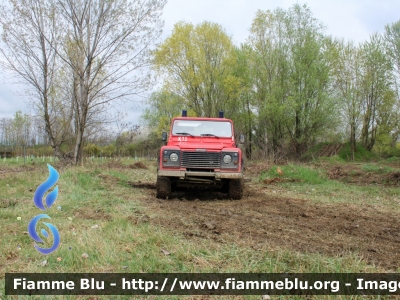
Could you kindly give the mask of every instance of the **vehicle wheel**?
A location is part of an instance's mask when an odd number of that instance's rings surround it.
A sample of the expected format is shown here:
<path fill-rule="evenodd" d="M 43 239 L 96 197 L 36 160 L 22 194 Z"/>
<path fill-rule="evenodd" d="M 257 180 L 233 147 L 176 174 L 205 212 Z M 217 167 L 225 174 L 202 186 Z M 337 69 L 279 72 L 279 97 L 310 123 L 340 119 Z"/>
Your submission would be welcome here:
<path fill-rule="evenodd" d="M 229 184 L 230 180 L 225 180 L 223 183 L 223 184 L 221 188 L 221 192 L 224 193 L 228 193 L 229 191 Z"/>
<path fill-rule="evenodd" d="M 231 180 L 229 181 L 228 194 L 228 198 L 235 200 L 239 200 L 241 199 L 243 195 L 243 191 L 244 185 L 243 179 L 239 179 L 235 180 Z"/>
<path fill-rule="evenodd" d="M 157 178 L 156 189 L 156 193 L 157 191 L 156 197 L 158 198 L 165 199 L 170 196 L 171 192 L 171 183 L 168 177 L 159 177 Z"/>
<path fill-rule="evenodd" d="M 171 183 L 171 189 L 170 193 L 175 192 L 177 189 L 177 184 L 175 183 Z"/>

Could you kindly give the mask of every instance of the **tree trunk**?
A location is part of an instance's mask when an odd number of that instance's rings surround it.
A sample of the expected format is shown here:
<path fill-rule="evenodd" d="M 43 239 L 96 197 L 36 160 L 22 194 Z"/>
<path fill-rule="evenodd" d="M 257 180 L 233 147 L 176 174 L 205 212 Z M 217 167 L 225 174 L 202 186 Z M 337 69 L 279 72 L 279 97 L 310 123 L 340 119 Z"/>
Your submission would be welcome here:
<path fill-rule="evenodd" d="M 248 145 L 246 148 L 247 156 L 251 161 L 252 155 L 252 129 L 251 114 L 250 103 L 248 96 L 247 98 L 247 104 L 248 122 Z"/>
<path fill-rule="evenodd" d="M 83 165 L 82 151 L 83 141 L 83 133 L 84 129 L 82 125 L 78 128 L 78 132 L 76 136 L 76 139 L 74 151 L 74 164 L 76 165 L 80 164 Z"/>
<path fill-rule="evenodd" d="M 301 146 L 299 140 L 300 142 L 301 134 L 301 130 L 300 125 L 301 127 L 300 120 L 300 114 L 297 110 L 296 112 L 295 121 L 295 152 L 297 160 L 300 156 L 301 152 Z"/>
<path fill-rule="evenodd" d="M 356 148 L 355 131 L 355 125 L 354 120 L 351 124 L 350 142 L 351 152 L 351 160 L 354 161 L 354 159 Z"/>

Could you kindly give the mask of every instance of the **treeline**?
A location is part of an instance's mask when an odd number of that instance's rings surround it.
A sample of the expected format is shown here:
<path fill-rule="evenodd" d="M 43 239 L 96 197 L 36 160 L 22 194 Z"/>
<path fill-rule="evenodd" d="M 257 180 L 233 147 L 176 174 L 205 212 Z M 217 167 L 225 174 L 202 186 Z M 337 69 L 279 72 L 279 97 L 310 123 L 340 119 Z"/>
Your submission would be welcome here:
<path fill-rule="evenodd" d="M 189 109 L 189 115 L 196 116 L 217 117 L 219 109 L 225 111 L 225 116 L 234 120 L 237 134 L 246 133 L 246 152 L 249 157 L 292 158 L 300 158 L 318 142 L 350 143 L 353 154 L 358 143 L 368 150 L 374 150 L 391 155 L 400 135 L 400 99 L 399 95 L 400 73 L 400 21 L 386 26 L 383 34 L 373 33 L 368 41 L 357 44 L 328 36 L 322 23 L 314 17 L 308 6 L 296 4 L 287 10 L 278 8 L 273 11 L 258 11 L 253 21 L 246 43 L 239 46 L 233 44 L 232 40 L 219 24 L 204 22 L 197 26 L 183 21 L 176 24 L 171 35 L 153 52 L 153 66 L 163 80 L 162 88 L 152 94 L 148 101 L 149 107 L 141 117 L 156 137 L 163 131 L 168 131 L 170 118 L 180 114 L 181 109 Z"/>
<path fill-rule="evenodd" d="M 41 115 L 32 115 L 24 114 L 20 111 L 17 111 L 12 118 L 0 118 L 0 145 L 11 147 L 34 146 L 51 146 L 51 142 L 46 131 L 46 125 Z M 94 143 L 100 146 L 105 146 L 113 143 L 118 145 L 126 143 L 126 140 L 139 134 L 139 126 L 128 123 L 118 123 L 116 128 L 111 128 L 102 124 L 97 124 L 97 126 L 87 130 L 84 137 L 85 142 L 89 144 Z M 71 131 L 70 135 L 66 135 L 64 138 L 64 142 L 61 146 L 68 149 L 74 145 L 74 135 Z"/>
<path fill-rule="evenodd" d="M 0 145 L 9 146 L 11 147 L 16 146 L 21 146 L 26 145 L 33 146 L 39 144 L 48 144 L 48 138 L 46 133 L 45 133 L 43 121 L 40 117 L 24 114 L 20 111 L 15 113 L 14 118 L 0 118 Z"/>
<path fill-rule="evenodd" d="M 154 149 L 159 146 L 159 142 L 154 139 L 146 139 L 147 134 L 142 134 L 140 127 L 129 122 L 125 123 L 117 123 L 116 127 L 112 127 L 99 124 L 91 130 L 87 130 L 84 137 L 85 144 L 83 148 L 83 155 L 87 157 L 104 157 L 127 156 L 135 157 L 156 156 Z M 53 156 L 54 152 L 51 147 L 51 143 L 45 128 L 45 123 L 41 116 L 24 114 L 19 110 L 12 118 L 4 118 L 0 119 L 0 157 L 4 157 L 8 155 L 17 156 Z M 65 136 L 64 142 L 61 146 L 60 150 L 66 152 L 75 144 L 74 136 L 71 132 L 70 136 Z"/>

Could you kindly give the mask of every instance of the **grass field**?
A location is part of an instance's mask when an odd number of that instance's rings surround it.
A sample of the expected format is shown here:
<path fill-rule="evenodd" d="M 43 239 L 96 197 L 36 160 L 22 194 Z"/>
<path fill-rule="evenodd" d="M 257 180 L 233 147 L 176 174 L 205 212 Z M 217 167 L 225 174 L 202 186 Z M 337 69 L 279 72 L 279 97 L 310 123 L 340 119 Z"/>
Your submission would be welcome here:
<path fill-rule="evenodd" d="M 278 243 L 271 246 L 267 240 L 264 245 L 257 240 L 258 249 L 249 243 L 223 235 L 219 239 L 208 233 L 196 232 L 191 239 L 184 230 L 165 220 L 168 216 L 168 201 L 177 208 L 186 205 L 210 208 L 226 209 L 233 205 L 240 211 L 240 201 L 232 201 L 214 196 L 210 199 L 205 198 L 190 200 L 187 195 L 178 194 L 175 199 L 162 202 L 156 199 L 152 187 L 156 179 L 156 165 L 154 161 L 142 161 L 147 168 L 137 168 L 132 159 L 119 161 L 110 160 L 88 160 L 83 167 L 64 167 L 55 162 L 37 160 L 33 166 L 31 161 L 24 166 L 22 161 L 0 162 L 0 215 L 1 223 L 0 238 L 1 242 L 0 253 L 0 299 L 31 299 L 30 297 L 4 296 L 4 273 L 9 272 L 44 273 L 77 272 L 121 273 L 184 272 L 273 272 L 277 273 L 316 272 L 342 273 L 353 272 L 398 272 L 399 268 L 371 263 L 356 250 L 350 248 L 339 255 L 332 252 L 302 251 L 293 246 L 282 246 Z M 387 161 L 350 164 L 320 160 L 310 165 L 288 164 L 280 167 L 284 174 L 281 179 L 277 174 L 276 166 L 254 162 L 249 164 L 246 175 L 249 179 L 248 193 L 242 203 L 264 200 L 267 210 L 269 199 L 305 201 L 313 206 L 346 206 L 362 209 L 365 205 L 381 214 L 398 214 L 400 210 L 400 190 L 396 175 L 400 170 L 399 162 L 393 159 Z M 59 172 L 59 195 L 54 205 L 46 212 L 51 218 L 51 223 L 58 228 L 61 238 L 61 243 L 58 249 L 50 255 L 44 256 L 34 249 L 32 238 L 27 234 L 27 225 L 32 218 L 42 212 L 33 204 L 33 194 L 39 184 L 46 180 L 48 173 L 46 163 L 52 164 Z M 58 299 L 138 299 L 126 296 L 75 297 L 59 296 Z M 214 297 L 220 299 L 260 299 L 260 296 Z M 190 216 L 185 213 L 179 221 L 190 228 Z M 52 299 L 50 295 L 32 299 Z M 342 299 L 352 299 L 357 297 L 343 295 Z M 183 298 L 175 296 L 162 299 L 174 299 Z M 280 179 L 267 184 L 268 179 Z M 158 297 L 149 296 L 145 299 L 154 299 Z M 282 297 L 270 296 L 275 299 Z"/>

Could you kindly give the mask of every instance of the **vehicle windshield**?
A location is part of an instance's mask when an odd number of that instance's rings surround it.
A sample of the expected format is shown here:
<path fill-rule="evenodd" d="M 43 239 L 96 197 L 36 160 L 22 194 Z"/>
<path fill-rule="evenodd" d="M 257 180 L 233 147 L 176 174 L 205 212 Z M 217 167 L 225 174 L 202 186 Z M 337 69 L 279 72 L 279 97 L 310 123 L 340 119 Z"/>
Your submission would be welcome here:
<path fill-rule="evenodd" d="M 220 137 L 232 137 L 232 127 L 230 122 L 222 121 L 216 121 L 194 120 L 175 120 L 173 125 L 172 134 L 175 135 L 201 136 Z"/>

